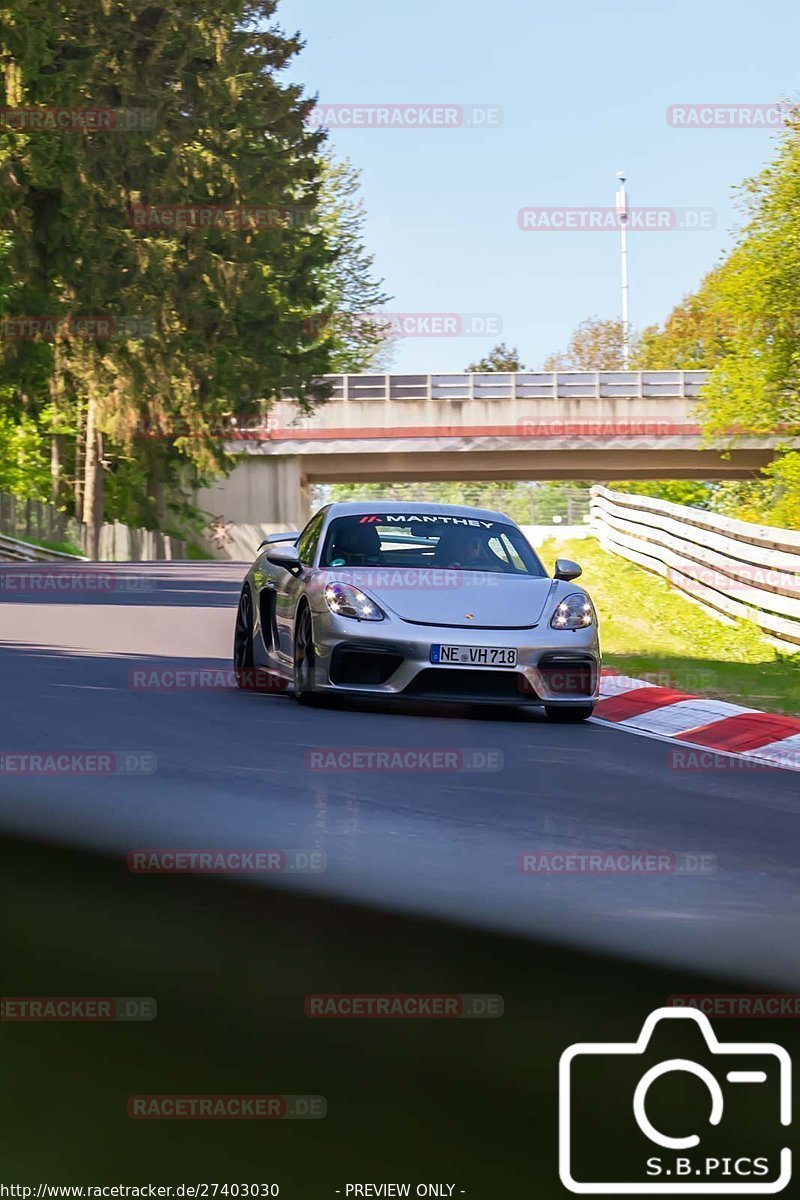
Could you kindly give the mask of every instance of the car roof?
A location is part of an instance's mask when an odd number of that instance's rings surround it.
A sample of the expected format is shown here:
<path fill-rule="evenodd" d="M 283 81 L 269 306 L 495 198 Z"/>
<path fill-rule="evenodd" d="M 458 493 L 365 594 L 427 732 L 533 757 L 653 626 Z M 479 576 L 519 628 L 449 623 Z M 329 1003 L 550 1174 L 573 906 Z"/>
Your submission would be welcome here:
<path fill-rule="evenodd" d="M 399 514 L 414 513 L 422 515 L 462 516 L 495 520 L 515 524 L 505 514 L 492 510 L 460 505 L 410 501 L 404 502 L 376 500 L 332 502 L 328 507 L 328 519 L 349 515 L 380 515 L 386 513 Z"/>

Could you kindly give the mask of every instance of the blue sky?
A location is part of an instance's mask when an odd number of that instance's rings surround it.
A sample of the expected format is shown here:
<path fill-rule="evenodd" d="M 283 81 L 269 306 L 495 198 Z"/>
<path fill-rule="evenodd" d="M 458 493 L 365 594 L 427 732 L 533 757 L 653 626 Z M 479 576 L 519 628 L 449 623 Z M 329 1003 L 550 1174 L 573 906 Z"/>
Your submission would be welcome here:
<path fill-rule="evenodd" d="M 669 104 L 753 104 L 800 98 L 800 8 L 795 0 L 776 0 L 760 9 L 742 0 L 676 0 L 672 3 L 601 4 L 586 0 L 543 6 L 524 0 L 402 0 L 280 0 L 277 17 L 285 30 L 299 30 L 308 44 L 289 72 L 324 104 L 476 104 L 502 107 L 502 125 L 480 129 L 337 129 L 330 134 L 334 150 L 360 167 L 368 216 L 367 241 L 393 300 L 387 307 L 395 313 L 499 313 L 503 340 L 518 347 L 527 366 L 536 370 L 550 351 L 563 348 L 576 324 L 588 315 L 619 316 L 619 244 L 616 232 L 520 231 L 516 215 L 523 206 L 613 206 L 617 169 L 627 170 L 632 206 L 714 208 L 717 222 L 712 230 L 639 232 L 630 236 L 631 320 L 637 326 L 662 320 L 728 247 L 739 216 L 731 186 L 758 171 L 774 151 L 775 134 L 761 129 L 682 129 L 669 127 L 665 114 Z M 494 337 L 400 338 L 392 371 L 458 371 L 489 349 Z"/>

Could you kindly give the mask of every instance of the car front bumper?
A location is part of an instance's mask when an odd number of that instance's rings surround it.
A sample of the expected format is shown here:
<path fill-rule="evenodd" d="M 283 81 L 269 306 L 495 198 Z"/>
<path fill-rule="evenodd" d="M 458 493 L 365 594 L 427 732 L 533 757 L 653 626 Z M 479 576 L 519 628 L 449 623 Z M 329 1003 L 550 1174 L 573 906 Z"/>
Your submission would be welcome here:
<path fill-rule="evenodd" d="M 562 705 L 594 703 L 599 696 L 601 658 L 596 625 L 576 631 L 554 630 L 548 624 L 522 629 L 470 628 L 416 624 L 392 617 L 380 622 L 360 622 L 325 613 L 313 613 L 315 656 L 315 687 L 322 691 L 395 698 L 437 699 L 519 705 Z M 438 665 L 431 663 L 431 647 L 436 644 L 517 649 L 517 667 Z"/>

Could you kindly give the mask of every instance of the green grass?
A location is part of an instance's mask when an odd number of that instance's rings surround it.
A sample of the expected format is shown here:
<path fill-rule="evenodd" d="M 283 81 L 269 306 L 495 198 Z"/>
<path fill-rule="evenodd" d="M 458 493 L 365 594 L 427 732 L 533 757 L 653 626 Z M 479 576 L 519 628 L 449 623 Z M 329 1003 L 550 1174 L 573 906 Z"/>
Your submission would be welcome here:
<path fill-rule="evenodd" d="M 214 556 L 207 550 L 198 544 L 193 542 L 188 542 L 186 549 L 186 559 L 193 561 L 203 561 L 207 560 L 214 561 Z"/>
<path fill-rule="evenodd" d="M 82 551 L 71 543 L 65 542 L 50 541 L 45 539 L 38 539 L 33 537 L 21 536 L 20 540 L 26 541 L 31 545 L 57 552 L 80 556 L 82 555 Z"/>
<path fill-rule="evenodd" d="M 539 551 L 550 568 L 556 557 L 572 558 L 583 566 L 584 574 L 580 581 L 590 593 L 598 611 L 604 665 L 634 676 L 655 675 L 653 682 L 767 711 L 800 715 L 800 654 L 782 654 L 763 639 L 755 624 L 741 622 L 732 627 L 717 621 L 662 580 L 620 557 L 606 553 L 592 538 L 559 542 L 551 538 Z"/>

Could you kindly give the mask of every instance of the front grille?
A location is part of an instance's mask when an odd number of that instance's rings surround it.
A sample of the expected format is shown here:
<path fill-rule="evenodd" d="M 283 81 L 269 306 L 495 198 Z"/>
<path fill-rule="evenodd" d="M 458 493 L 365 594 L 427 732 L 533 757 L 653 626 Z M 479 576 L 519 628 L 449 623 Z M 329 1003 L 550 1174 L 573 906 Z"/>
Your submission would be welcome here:
<path fill-rule="evenodd" d="M 455 699 L 459 698 L 513 701 L 520 704 L 535 698 L 535 693 L 523 689 L 524 677 L 513 671 L 476 670 L 467 668 L 427 668 L 418 673 L 403 693 L 404 696 L 418 696 Z"/>
<path fill-rule="evenodd" d="M 553 655 L 544 657 L 538 664 L 544 683 L 551 694 L 561 696 L 593 696 L 597 677 L 597 665 L 594 659 Z"/>
<path fill-rule="evenodd" d="M 377 648 L 371 649 L 340 646 L 333 651 L 330 670 L 331 682 L 336 685 L 353 686 L 378 686 L 386 683 L 403 662 L 403 656 L 394 650 Z"/>

